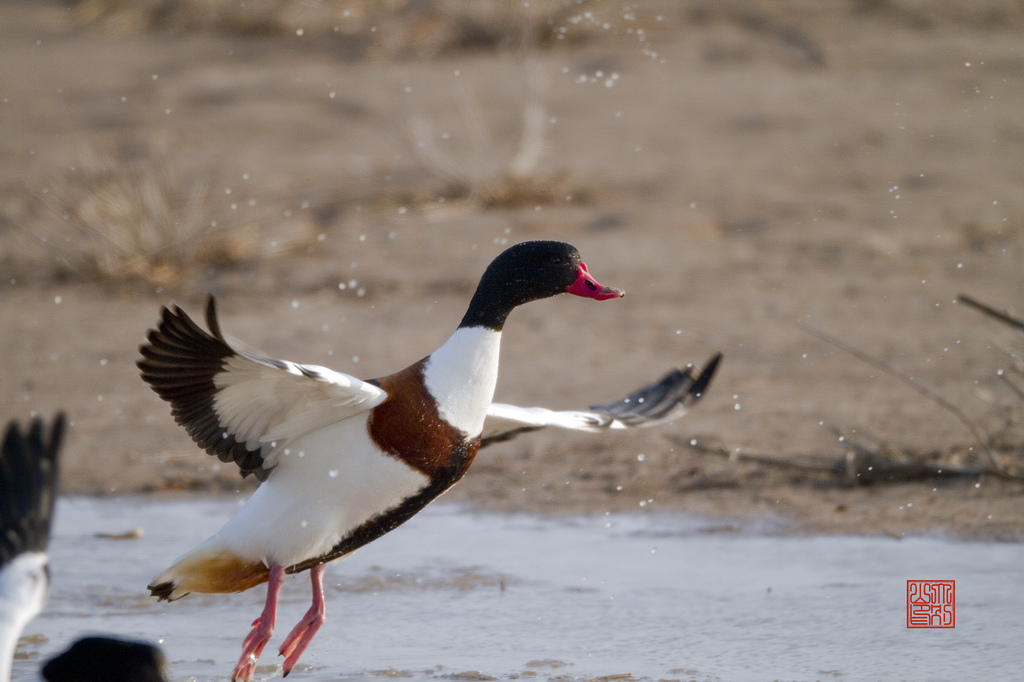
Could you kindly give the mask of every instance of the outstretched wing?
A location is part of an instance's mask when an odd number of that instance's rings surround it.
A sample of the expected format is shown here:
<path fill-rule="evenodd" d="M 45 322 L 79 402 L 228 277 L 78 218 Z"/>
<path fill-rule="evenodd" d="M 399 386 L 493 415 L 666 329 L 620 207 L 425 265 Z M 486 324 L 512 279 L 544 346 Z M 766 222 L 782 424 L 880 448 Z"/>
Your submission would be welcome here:
<path fill-rule="evenodd" d="M 48 436 L 42 419 L 35 418 L 25 433 L 15 420 L 8 424 L 0 455 L 0 569 L 24 552 L 46 552 L 54 504 L 57 495 L 58 455 L 63 435 L 65 419 L 62 413 L 57 415 Z"/>
<path fill-rule="evenodd" d="M 481 447 L 512 438 L 521 433 L 548 427 L 556 427 L 578 431 L 597 432 L 606 430 L 653 426 L 671 421 L 685 414 L 687 408 L 703 396 L 722 358 L 720 353 L 713 356 L 701 372 L 691 365 L 683 369 L 673 369 L 658 382 L 644 387 L 619 400 L 591 407 L 586 411 L 554 411 L 537 407 L 521 407 L 493 402 L 488 411 L 483 430 Z"/>
<path fill-rule="evenodd" d="M 262 482 L 278 464 L 278 454 L 286 444 L 303 435 L 370 409 L 384 401 L 387 392 L 372 383 L 322 367 L 262 357 L 232 348 L 221 334 L 216 316 L 215 299 L 210 295 L 206 309 L 207 333 L 176 305 L 172 311 L 163 307 L 161 324 L 147 335 L 148 344 L 139 347 L 143 358 L 137 362 L 143 378 L 172 408 L 172 414 L 200 447 L 224 462 L 236 462 L 244 476 L 254 474 Z"/>

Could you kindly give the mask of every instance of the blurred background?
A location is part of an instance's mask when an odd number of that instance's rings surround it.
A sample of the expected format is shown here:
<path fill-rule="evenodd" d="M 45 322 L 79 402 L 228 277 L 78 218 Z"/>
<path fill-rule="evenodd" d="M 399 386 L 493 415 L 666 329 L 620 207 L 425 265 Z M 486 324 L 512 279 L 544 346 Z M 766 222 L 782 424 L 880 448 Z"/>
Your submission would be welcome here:
<path fill-rule="evenodd" d="M 1024 527 L 1017 474 L 860 487 L 828 467 L 854 452 L 885 460 L 1020 472 L 1021 391 L 1004 378 L 1020 370 L 1014 330 L 953 301 L 961 292 L 1020 316 L 1024 293 L 1024 3 L 1016 0 L 637 1 L 259 0 L 8 0 L 0 10 L 0 411 L 7 419 L 66 409 L 72 422 L 64 464 L 65 491 L 104 494 L 247 490 L 236 473 L 196 449 L 136 373 L 137 348 L 165 305 L 180 304 L 198 318 L 207 292 L 218 296 L 224 331 L 278 357 L 319 364 L 367 378 L 391 372 L 431 352 L 456 326 L 482 269 L 505 245 L 538 237 L 576 244 L 598 280 L 627 290 L 626 299 L 597 305 L 557 299 L 516 311 L 507 328 L 497 400 L 568 410 L 614 399 L 676 367 L 723 352 L 726 360 L 707 396 L 686 419 L 666 429 L 601 440 L 584 435 L 536 434 L 485 451 L 452 497 L 490 508 L 572 512 L 646 508 L 787 518 L 807 530 L 904 532 L 940 526 L 970 537 L 1019 537 Z M 833 335 L 944 396 L 978 431 L 894 377 L 807 332 L 807 327 Z M 742 459 L 747 452 L 825 464 L 783 468 Z"/>

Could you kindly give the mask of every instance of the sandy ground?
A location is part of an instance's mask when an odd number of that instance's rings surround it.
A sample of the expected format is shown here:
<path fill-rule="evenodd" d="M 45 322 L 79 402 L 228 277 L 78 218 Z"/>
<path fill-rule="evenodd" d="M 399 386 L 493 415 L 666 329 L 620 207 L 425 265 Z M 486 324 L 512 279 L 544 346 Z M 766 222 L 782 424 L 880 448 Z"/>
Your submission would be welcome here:
<path fill-rule="evenodd" d="M 61 4 L 11 2 L 0 13 L 0 377 L 0 413 L 7 418 L 66 410 L 73 422 L 64 459 L 64 491 L 101 494 L 245 492 L 235 471 L 197 450 L 134 368 L 138 346 L 166 303 L 199 313 L 208 291 L 218 295 L 224 331 L 273 355 L 371 378 L 429 354 L 452 331 L 484 266 L 507 244 L 534 238 L 565 239 L 578 247 L 598 280 L 627 290 L 626 299 L 598 304 L 562 297 L 517 309 L 506 328 L 498 401 L 572 409 L 617 397 L 677 366 L 723 352 L 726 359 L 708 395 L 686 418 L 661 429 L 603 437 L 542 431 L 482 451 L 466 478 L 446 498 L 498 509 L 550 512 L 683 511 L 743 520 L 762 518 L 789 532 L 913 533 L 938 529 L 963 537 L 1019 540 L 1024 534 L 1022 486 L 990 477 L 851 487 L 835 477 L 733 462 L 681 446 L 692 439 L 745 452 L 840 458 L 847 447 L 835 430 L 966 465 L 982 464 L 977 441 L 957 418 L 893 378 L 807 333 L 798 322 L 835 335 L 937 391 L 1003 444 L 1002 463 L 1021 470 L 1021 405 L 996 374 L 1010 363 L 1002 347 L 1021 343 L 1008 328 L 953 302 L 960 291 L 1020 314 L 1024 291 L 1024 38 L 1014 4 L 993 22 L 927 14 L 913 3 L 830 3 L 816 14 L 792 4 L 638 3 L 636 14 L 581 39 L 527 51 L 451 50 L 426 60 L 347 49 L 340 39 L 189 31 L 116 32 L 102 25 L 80 26 Z M 126 185 L 160 196 L 156 231 L 177 234 L 178 261 L 133 260 L 117 254 L 110 236 L 138 229 L 139 218 L 92 204 Z M 526 130 L 544 134 L 517 181 L 503 180 Z M 523 110 L 533 111 L 540 128 L 523 125 Z"/>

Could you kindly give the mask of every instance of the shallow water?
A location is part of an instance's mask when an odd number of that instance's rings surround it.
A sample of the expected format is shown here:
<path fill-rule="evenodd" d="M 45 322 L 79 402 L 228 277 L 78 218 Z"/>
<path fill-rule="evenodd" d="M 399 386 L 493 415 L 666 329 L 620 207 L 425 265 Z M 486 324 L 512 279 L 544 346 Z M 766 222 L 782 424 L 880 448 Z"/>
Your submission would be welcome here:
<path fill-rule="evenodd" d="M 455 505 L 434 505 L 396 531 L 326 570 L 327 621 L 289 680 L 304 681 L 398 678 L 406 680 L 473 679 L 565 679 L 628 675 L 655 680 L 911 680 L 1016 679 L 1024 658 L 1024 545 L 967 543 L 936 538 L 828 537 L 778 537 L 686 517 L 654 514 L 563 518 L 473 513 Z M 193 595 L 169 605 L 147 597 L 147 581 L 216 529 L 232 514 L 238 503 L 228 500 L 155 502 L 142 499 L 102 500 L 79 498 L 60 500 L 51 548 L 53 590 L 47 608 L 26 630 L 14 668 L 14 680 L 34 680 L 40 663 L 86 633 L 112 633 L 159 642 L 170 660 L 172 680 L 226 680 L 250 623 L 261 611 L 265 587 L 236 595 Z M 956 629 L 907 630 L 905 612 L 906 579 L 956 579 Z M 309 583 L 303 574 L 284 585 L 276 632 L 257 671 L 259 681 L 281 677 L 275 647 L 309 606 Z M 142 539 L 101 539 L 97 533 L 118 533 L 143 527 Z"/>

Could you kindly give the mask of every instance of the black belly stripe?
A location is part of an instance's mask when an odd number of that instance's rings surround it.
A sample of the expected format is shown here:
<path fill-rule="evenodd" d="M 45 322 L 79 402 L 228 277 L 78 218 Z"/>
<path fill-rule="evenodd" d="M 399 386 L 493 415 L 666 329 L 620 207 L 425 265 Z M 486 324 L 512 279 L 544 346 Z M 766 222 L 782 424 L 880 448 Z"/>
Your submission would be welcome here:
<path fill-rule="evenodd" d="M 439 469 L 427 487 L 390 510 L 369 519 L 354 530 L 326 553 L 320 556 L 306 560 L 286 568 L 286 573 L 297 573 L 344 556 L 392 531 L 407 521 L 458 481 L 466 471 L 479 446 L 479 438 L 461 443 L 452 454 L 448 464 Z"/>

